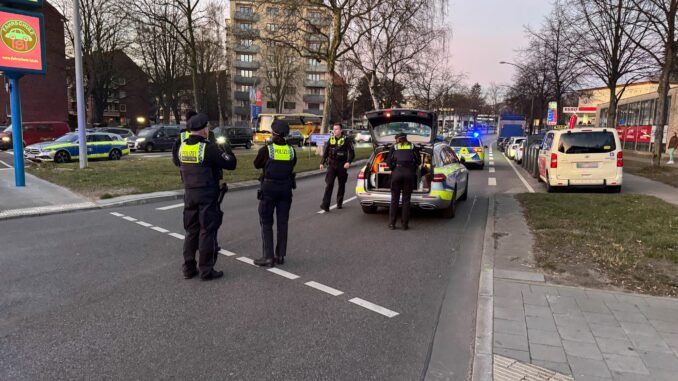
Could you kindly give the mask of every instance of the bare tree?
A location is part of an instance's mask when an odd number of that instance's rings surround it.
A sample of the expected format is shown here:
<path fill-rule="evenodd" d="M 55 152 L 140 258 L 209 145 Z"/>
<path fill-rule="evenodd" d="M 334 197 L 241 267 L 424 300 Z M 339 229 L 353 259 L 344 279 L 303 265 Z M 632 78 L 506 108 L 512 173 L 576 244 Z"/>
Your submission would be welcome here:
<path fill-rule="evenodd" d="M 439 56 L 435 51 L 428 50 L 425 54 L 420 55 L 409 74 L 409 91 L 414 98 L 416 106 L 427 110 L 435 110 L 443 108 L 450 108 L 454 106 L 449 103 L 454 92 L 461 90 L 461 85 L 464 78 L 462 74 L 455 73 L 447 66 L 448 58 Z"/>
<path fill-rule="evenodd" d="M 295 51 L 288 46 L 277 43 L 269 43 L 264 51 L 265 57 L 263 64 L 264 76 L 264 84 L 268 93 L 276 106 L 276 112 L 281 113 L 288 93 L 288 89 L 292 88 L 296 89 L 297 84 L 296 79 L 301 70 L 300 58 L 297 56 Z"/>
<path fill-rule="evenodd" d="M 607 115 L 608 125 L 616 126 L 617 105 L 625 90 L 627 85 L 647 75 L 650 67 L 647 54 L 641 47 L 646 43 L 650 30 L 647 26 L 637 22 L 640 13 L 633 6 L 633 0 L 579 0 L 579 6 L 574 8 L 569 20 L 578 32 L 566 43 L 575 50 L 576 56 L 593 75 L 607 86 L 610 92 L 609 107 Z M 621 90 L 617 91 L 617 85 L 622 84 Z"/>
<path fill-rule="evenodd" d="M 648 28 L 651 34 L 650 38 L 645 41 L 635 39 L 634 35 L 628 35 L 639 48 L 646 52 L 661 69 L 658 90 L 659 96 L 655 113 L 655 122 L 656 126 L 655 137 L 655 143 L 653 155 L 653 163 L 656 167 L 661 165 L 662 145 L 664 132 L 664 128 L 668 121 L 668 94 L 670 87 L 670 79 L 678 61 L 676 57 L 678 53 L 678 37 L 676 33 L 676 23 L 678 8 L 678 0 L 633 0 L 633 4 L 640 13 L 638 24 Z"/>
<path fill-rule="evenodd" d="M 490 82 L 485 94 L 486 102 L 490 107 L 491 113 L 496 116 L 499 112 L 499 105 L 504 96 L 504 90 L 502 86 L 494 82 Z"/>

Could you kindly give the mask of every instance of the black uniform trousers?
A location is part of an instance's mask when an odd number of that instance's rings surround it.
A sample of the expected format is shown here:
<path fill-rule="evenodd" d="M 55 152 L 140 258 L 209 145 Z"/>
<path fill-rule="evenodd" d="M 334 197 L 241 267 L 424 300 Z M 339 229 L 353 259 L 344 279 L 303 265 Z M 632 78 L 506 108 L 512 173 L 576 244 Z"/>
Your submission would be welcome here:
<path fill-rule="evenodd" d="M 409 223 L 410 211 L 410 205 L 411 195 L 413 191 L 416 175 L 414 166 L 403 166 L 399 163 L 391 174 L 391 200 L 389 214 L 389 218 L 390 224 L 395 225 L 399 205 L 399 201 L 402 193 L 402 213 L 401 217 L 403 225 L 407 225 Z"/>
<path fill-rule="evenodd" d="M 284 257 L 286 253 L 288 234 L 288 227 L 289 213 L 292 201 L 292 182 L 288 180 L 270 180 L 266 179 L 262 182 L 261 189 L 261 198 L 258 209 L 259 213 L 263 247 L 263 257 L 268 258 L 274 258 L 273 237 L 274 212 L 277 226 L 277 243 L 275 249 L 275 257 Z"/>
<path fill-rule="evenodd" d="M 330 163 L 328 167 L 325 179 L 326 185 L 321 207 L 324 208 L 329 208 L 331 201 L 335 181 L 335 177 L 338 181 L 337 200 L 337 206 L 342 206 L 345 192 L 345 187 L 348 177 L 348 171 L 343 167 L 345 163 L 338 163 L 334 164 Z"/>
<path fill-rule="evenodd" d="M 184 263 L 183 268 L 185 272 L 196 268 L 195 254 L 197 249 L 199 253 L 198 268 L 201 274 L 208 274 L 213 268 L 218 256 L 217 233 L 223 218 L 223 213 L 218 205 L 219 187 L 214 187 L 186 189 L 184 195 L 184 227 L 187 234 L 184 241 Z"/>

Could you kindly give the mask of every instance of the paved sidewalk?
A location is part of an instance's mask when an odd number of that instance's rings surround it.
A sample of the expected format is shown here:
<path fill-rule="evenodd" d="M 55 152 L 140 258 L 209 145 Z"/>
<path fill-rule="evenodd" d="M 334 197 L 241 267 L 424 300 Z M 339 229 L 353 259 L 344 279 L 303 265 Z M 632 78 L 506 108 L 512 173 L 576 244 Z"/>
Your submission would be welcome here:
<path fill-rule="evenodd" d="M 51 183 L 38 178 L 30 174 L 26 173 L 26 186 L 20 188 L 15 186 L 14 170 L 8 169 L 4 169 L 0 171 L 0 212 L 18 209 L 42 207 L 48 207 L 60 205 L 69 205 L 90 202 L 88 199 L 60 186 Z"/>

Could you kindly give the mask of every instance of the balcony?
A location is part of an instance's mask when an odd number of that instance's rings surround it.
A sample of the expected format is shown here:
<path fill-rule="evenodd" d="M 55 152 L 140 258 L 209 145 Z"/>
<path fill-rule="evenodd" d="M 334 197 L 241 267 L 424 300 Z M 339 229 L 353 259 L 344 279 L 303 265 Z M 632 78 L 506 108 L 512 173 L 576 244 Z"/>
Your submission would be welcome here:
<path fill-rule="evenodd" d="M 253 70 L 259 69 L 261 63 L 254 61 L 249 62 L 245 61 L 241 61 L 237 60 L 233 63 L 236 68 L 247 69 L 255 69 Z"/>
<path fill-rule="evenodd" d="M 327 40 L 327 38 L 321 34 L 313 33 L 306 33 L 305 36 L 305 40 L 309 42 L 326 42 Z"/>
<path fill-rule="evenodd" d="M 234 94 L 234 96 L 235 100 L 246 101 L 250 101 L 250 99 L 249 92 L 243 91 L 236 91 Z"/>
<path fill-rule="evenodd" d="M 259 46 L 255 45 L 245 46 L 247 45 L 239 45 L 241 44 L 234 46 L 234 51 L 238 53 L 258 53 L 260 50 Z"/>
<path fill-rule="evenodd" d="M 323 110 L 317 109 L 304 109 L 303 112 L 305 113 L 319 115 L 323 115 Z"/>
<path fill-rule="evenodd" d="M 238 84 L 247 85 L 255 85 L 259 82 L 257 77 L 247 77 L 236 75 L 234 77 L 234 83 Z"/>
<path fill-rule="evenodd" d="M 260 34 L 260 31 L 256 29 L 241 29 L 233 26 L 232 31 L 233 35 L 243 38 L 248 39 L 254 39 L 259 38 Z"/>
<path fill-rule="evenodd" d="M 320 64 L 316 65 L 306 65 L 306 72 L 319 73 L 326 73 L 327 71 L 327 65 L 325 64 Z"/>
<path fill-rule="evenodd" d="M 304 85 L 305 87 L 318 88 L 326 88 L 327 84 L 327 81 L 325 80 L 306 80 L 304 81 Z"/>
<path fill-rule="evenodd" d="M 249 108 L 240 106 L 236 106 L 235 108 L 234 106 L 234 114 L 239 115 L 245 115 L 245 116 L 249 115 L 250 111 Z"/>
<path fill-rule="evenodd" d="M 324 95 L 314 94 L 304 94 L 303 97 L 303 101 L 307 103 L 315 103 L 319 104 L 324 103 L 325 99 Z"/>
<path fill-rule="evenodd" d="M 260 20 L 260 16 L 258 14 L 250 12 L 240 12 L 236 11 L 234 14 L 234 19 L 240 21 L 244 21 L 257 22 Z"/>
<path fill-rule="evenodd" d="M 308 19 L 308 23 L 315 26 L 319 28 L 325 27 L 330 25 L 331 20 L 329 18 L 317 17 L 309 17 Z"/>

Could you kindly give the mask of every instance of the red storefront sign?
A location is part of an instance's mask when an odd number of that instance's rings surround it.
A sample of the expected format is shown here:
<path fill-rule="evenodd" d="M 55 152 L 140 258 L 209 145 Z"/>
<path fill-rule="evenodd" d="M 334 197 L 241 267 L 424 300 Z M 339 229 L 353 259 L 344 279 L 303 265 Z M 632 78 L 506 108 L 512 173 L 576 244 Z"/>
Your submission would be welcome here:
<path fill-rule="evenodd" d="M 642 143 L 650 143 L 652 139 L 652 127 L 650 126 L 641 126 L 637 127 L 637 142 Z"/>
<path fill-rule="evenodd" d="M 0 8 L 0 71 L 27 73 L 35 73 L 40 74 L 45 72 L 45 48 L 43 38 L 43 16 L 40 14 L 18 11 L 13 9 Z"/>

